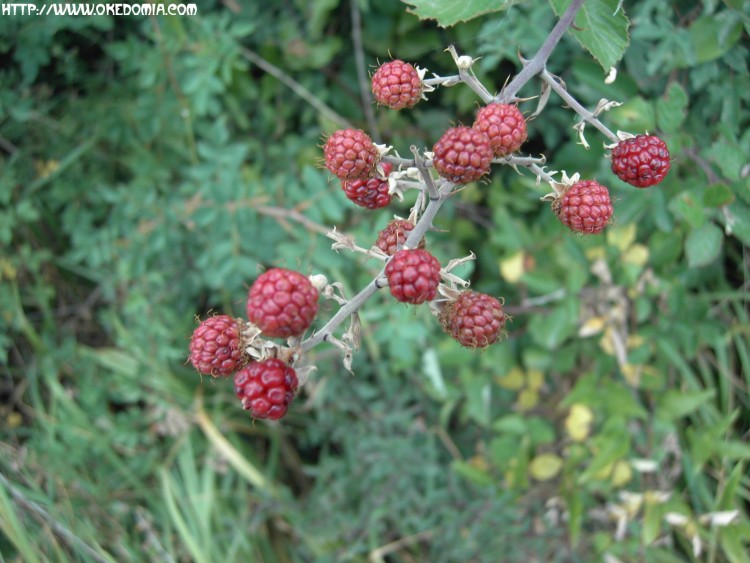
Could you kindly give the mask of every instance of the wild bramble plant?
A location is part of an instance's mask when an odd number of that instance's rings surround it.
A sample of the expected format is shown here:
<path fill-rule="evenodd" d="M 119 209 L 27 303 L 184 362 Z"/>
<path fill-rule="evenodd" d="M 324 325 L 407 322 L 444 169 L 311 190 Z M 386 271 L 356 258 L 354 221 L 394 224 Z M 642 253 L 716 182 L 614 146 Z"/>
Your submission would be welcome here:
<path fill-rule="evenodd" d="M 428 304 L 445 332 L 466 348 L 482 348 L 499 342 L 509 317 L 503 312 L 503 300 L 467 289 L 469 284 L 450 271 L 475 256 L 442 262 L 424 247 L 425 237 L 441 207 L 462 187 L 488 177 L 493 165 L 528 169 L 540 183 L 547 183 L 552 191 L 541 199 L 551 202 L 554 215 L 570 230 L 587 236 L 602 233 L 612 219 L 614 211 L 608 188 L 594 179 L 581 179 L 577 172 L 547 172 L 548 157 L 518 154 L 527 138 L 527 119 L 540 119 L 553 91 L 582 119 L 575 125 L 582 147 L 589 148 L 583 129 L 589 123 L 608 139 L 612 171 L 624 182 L 642 189 L 662 182 L 670 169 L 670 155 L 665 143 L 655 135 L 612 132 L 598 117 L 619 103 L 602 100 L 592 112 L 583 107 L 567 90 L 561 80 L 546 70 L 546 63 L 583 4 L 583 0 L 573 0 L 532 59 L 522 60 L 523 68 L 497 95 L 492 95 L 471 70 L 476 60 L 448 47 L 459 74 L 426 78 L 427 71 L 397 58 L 380 65 L 371 77 L 371 91 L 378 105 L 394 110 L 408 110 L 439 88 L 464 84 L 476 93 L 482 103 L 472 126 L 449 127 L 430 150 L 410 146 L 411 158 L 403 158 L 394 147 L 375 144 L 368 133 L 351 127 L 330 133 L 322 147 L 325 167 L 340 183 L 345 195 L 355 204 L 369 210 L 383 209 L 408 190 L 418 191 L 407 220 L 396 219 L 380 232 L 369 249 L 357 246 L 353 239 L 332 230 L 333 250 L 345 248 L 384 261 L 384 267 L 366 287 L 349 300 L 342 293 L 340 283 L 330 283 L 321 275 L 308 276 L 287 269 L 273 268 L 260 275 L 248 291 L 247 320 L 220 315 L 203 321 L 192 336 L 190 360 L 199 372 L 219 377 L 235 374 L 235 390 L 244 407 L 255 418 L 279 419 L 285 415 L 297 389 L 314 367 L 305 363 L 305 353 L 325 341 L 342 352 L 344 366 L 350 370 L 353 353 L 359 348 L 359 310 L 376 291 L 387 286 L 395 300 L 412 305 Z M 543 82 L 536 109 L 527 118 L 518 105 L 531 99 L 517 97 L 521 88 L 537 77 Z M 305 337 L 317 314 L 319 295 L 337 302 L 341 307 L 325 325 Z M 349 326 L 340 338 L 333 334 L 348 320 Z M 273 339 L 287 339 L 283 345 Z"/>

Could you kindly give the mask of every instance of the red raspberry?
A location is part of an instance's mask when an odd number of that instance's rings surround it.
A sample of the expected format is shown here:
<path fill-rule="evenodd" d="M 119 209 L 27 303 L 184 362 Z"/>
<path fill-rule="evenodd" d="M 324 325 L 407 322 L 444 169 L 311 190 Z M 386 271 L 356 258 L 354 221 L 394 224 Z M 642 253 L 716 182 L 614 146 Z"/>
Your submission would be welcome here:
<path fill-rule="evenodd" d="M 655 136 L 642 134 L 622 141 L 613 149 L 611 157 L 612 163 L 611 169 L 621 180 L 638 188 L 645 188 L 659 183 L 663 181 L 670 169 L 670 156 L 668 148 L 662 140 Z"/>
<path fill-rule="evenodd" d="M 553 205 L 555 212 L 562 223 L 574 231 L 586 234 L 596 234 L 601 232 L 607 225 L 612 215 L 613 211 L 608 190 L 607 188 L 592 180 L 578 182 L 570 187 Z"/>
<path fill-rule="evenodd" d="M 272 268 L 260 275 L 250 288 L 247 303 L 247 315 L 249 320 L 260 328 L 263 334 L 270 337 L 283 338 L 301 335 L 311 324 L 318 310 L 318 292 L 307 277 L 295 271 L 279 268 Z"/>
<path fill-rule="evenodd" d="M 235 372 L 243 362 L 243 355 L 240 344 L 240 329 L 237 321 L 228 315 L 217 315 L 202 321 L 193 333 L 190 345 L 190 362 L 200 373 L 215 376 L 228 376 Z"/>
<path fill-rule="evenodd" d="M 440 321 L 443 329 L 462 345 L 468 348 L 481 348 L 491 345 L 497 341 L 506 323 L 506 316 L 502 310 L 501 303 L 495 298 L 485 294 L 472 291 L 465 291 L 460 294 L 458 298 L 445 306 L 440 315 Z"/>
<path fill-rule="evenodd" d="M 243 408 L 249 411 L 253 418 L 278 420 L 286 414 L 289 406 L 294 398 L 298 385 L 298 381 L 295 370 L 277 358 L 271 358 L 261 362 L 253 362 L 238 372 L 234 376 L 235 393 L 241 400 Z"/>
<path fill-rule="evenodd" d="M 433 147 L 433 164 L 440 175 L 451 182 L 458 184 L 464 184 L 478 179 L 488 173 L 490 169 L 493 153 L 488 136 L 484 133 L 469 127 L 455 127 L 448 130 Z"/>
<path fill-rule="evenodd" d="M 384 173 L 384 178 L 376 177 L 368 179 L 362 179 L 350 181 L 342 181 L 342 188 L 348 198 L 357 205 L 370 209 L 378 209 L 386 206 L 390 204 L 392 197 L 389 193 L 389 185 L 386 178 L 392 172 L 392 165 L 385 162 L 382 166 Z"/>
<path fill-rule="evenodd" d="M 372 91 L 377 102 L 393 109 L 411 108 L 421 99 L 422 91 L 422 82 L 420 76 L 413 66 L 400 60 L 394 60 L 383 64 L 379 67 L 372 77 Z"/>
<path fill-rule="evenodd" d="M 490 138 L 490 143 L 496 157 L 501 157 L 517 152 L 527 138 L 526 120 L 517 106 L 508 104 L 492 103 L 483 107 L 479 110 L 473 128 L 485 133 Z"/>
<path fill-rule="evenodd" d="M 374 172 L 379 159 L 379 154 L 370 137 L 361 130 L 349 129 L 335 131 L 327 140 L 324 147 L 326 166 L 330 172 L 342 180 L 352 180 L 369 178 Z"/>
<path fill-rule="evenodd" d="M 381 250 L 390 256 L 394 255 L 405 243 L 409 232 L 413 230 L 414 224 L 406 220 L 396 219 L 390 222 L 384 229 L 379 232 L 375 245 Z M 423 238 L 417 247 L 421 248 L 425 247 L 425 242 Z"/>
<path fill-rule="evenodd" d="M 436 297 L 437 289 L 441 279 L 440 274 L 440 262 L 426 250 L 418 249 L 403 249 L 396 252 L 386 266 L 385 271 L 389 284 L 391 294 L 399 301 L 414 304 L 420 304 L 426 301 L 430 301 Z"/>

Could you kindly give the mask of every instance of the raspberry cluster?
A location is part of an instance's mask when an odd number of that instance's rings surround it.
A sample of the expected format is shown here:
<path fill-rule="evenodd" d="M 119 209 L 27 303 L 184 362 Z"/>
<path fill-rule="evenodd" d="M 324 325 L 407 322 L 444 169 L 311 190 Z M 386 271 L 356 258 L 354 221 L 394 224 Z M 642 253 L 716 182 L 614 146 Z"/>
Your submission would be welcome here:
<path fill-rule="evenodd" d="M 516 105 L 491 103 L 479 109 L 473 128 L 486 134 L 490 140 L 490 144 L 496 157 L 503 157 L 518 151 L 527 138 L 526 120 Z"/>
<path fill-rule="evenodd" d="M 457 127 L 448 129 L 433 147 L 433 163 L 435 168 L 441 176 L 456 184 L 465 184 L 477 180 L 489 172 L 493 155 L 489 137 L 484 133 L 476 129 L 468 127 Z"/>
<path fill-rule="evenodd" d="M 389 192 L 389 184 L 387 178 L 390 174 L 392 170 L 392 165 L 385 162 L 382 166 L 384 176 L 380 177 L 376 176 L 368 179 L 363 179 L 347 181 L 342 181 L 342 188 L 347 198 L 357 205 L 369 209 L 377 209 L 385 207 L 390 204 L 392 197 Z"/>
<path fill-rule="evenodd" d="M 403 249 L 396 252 L 386 266 L 385 271 L 389 284 L 391 294 L 399 301 L 414 304 L 420 304 L 435 299 L 441 278 L 440 273 L 440 262 L 431 254 L 427 251 L 422 249 Z"/>
<path fill-rule="evenodd" d="M 264 361 L 252 363 L 236 373 L 234 378 L 235 392 L 241 402 L 243 408 L 249 411 L 253 418 L 277 420 L 284 416 L 294 398 L 298 385 L 298 380 L 295 370 L 277 358 L 271 358 Z"/>
<path fill-rule="evenodd" d="M 573 231 L 585 234 L 596 234 L 601 232 L 609 222 L 613 212 L 608 189 L 597 182 L 592 180 L 577 182 L 567 189 L 559 199 L 552 206 L 561 222 Z"/>
<path fill-rule="evenodd" d="M 238 321 L 227 315 L 217 315 L 208 318 L 200 323 L 192 335 L 190 346 L 190 362 L 201 374 L 225 377 L 233 374 L 243 361 L 243 355 L 240 343 L 240 331 Z"/>
<path fill-rule="evenodd" d="M 422 81 L 416 69 L 411 65 L 400 60 L 394 60 L 381 65 L 373 75 L 371 83 L 373 95 L 378 103 L 397 110 L 413 107 L 420 99 L 422 94 Z"/>
<path fill-rule="evenodd" d="M 360 130 L 352 129 L 337 130 L 329 136 L 324 146 L 325 163 L 329 171 L 343 181 L 352 180 L 367 179 L 373 175 L 379 159 L 379 154 L 369 135 Z"/>
<path fill-rule="evenodd" d="M 264 335 L 275 338 L 284 338 L 300 336 L 311 324 L 318 310 L 318 292 L 306 276 L 291 270 L 280 268 L 272 268 L 260 275 L 250 288 L 246 306 L 248 319 L 260 328 Z"/>
<path fill-rule="evenodd" d="M 414 224 L 406 220 L 399 219 L 395 219 L 388 224 L 383 230 L 379 231 L 375 245 L 387 255 L 392 256 L 404 246 L 409 232 L 413 230 Z M 425 242 L 423 238 L 417 247 L 421 248 L 425 247 Z"/>
<path fill-rule="evenodd" d="M 663 181 L 670 169 L 671 164 L 669 151 L 665 143 L 657 136 L 643 134 L 622 141 L 612 150 L 611 159 L 611 169 L 621 180 L 638 188 L 646 188 L 657 184 Z"/>
<path fill-rule="evenodd" d="M 469 348 L 484 348 L 498 341 L 506 322 L 506 316 L 498 299 L 482 293 L 471 291 L 464 291 L 454 300 L 448 303 L 443 309 L 440 315 L 440 321 L 444 330 L 463 346 Z"/>

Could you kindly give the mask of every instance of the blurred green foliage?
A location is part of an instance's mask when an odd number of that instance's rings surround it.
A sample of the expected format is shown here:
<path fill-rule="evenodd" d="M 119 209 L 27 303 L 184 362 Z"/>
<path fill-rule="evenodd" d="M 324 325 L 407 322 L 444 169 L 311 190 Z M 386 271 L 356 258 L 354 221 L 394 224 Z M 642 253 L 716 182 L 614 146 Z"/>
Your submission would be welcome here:
<path fill-rule="evenodd" d="M 531 123 L 526 152 L 546 155 L 550 167 L 605 182 L 615 198 L 615 223 L 605 235 L 583 238 L 562 230 L 531 176 L 499 168 L 489 182 L 469 187 L 443 208 L 428 247 L 442 262 L 474 251 L 479 259 L 461 271 L 478 290 L 503 296 L 513 320 L 507 341 L 477 354 L 446 338 L 426 309 L 397 305 L 382 291 L 362 310 L 363 344 L 348 375 L 334 350 L 321 345 L 310 358 L 317 365 L 283 425 L 254 424 L 239 407 L 230 382 L 202 380 L 184 363 L 195 317 L 211 310 L 240 315 L 247 286 L 262 268 L 277 264 L 339 280 L 351 296 L 370 280 L 378 265 L 332 250 L 323 233 L 334 225 L 367 247 L 392 214 L 407 215 L 411 200 L 371 214 L 354 208 L 319 166 L 321 137 L 347 120 L 407 154 L 409 144 L 430 147 L 448 125 L 471 122 L 479 100 L 464 86 L 436 91 L 409 113 L 373 108 L 374 121 L 367 123 L 355 58 L 358 15 L 366 65 L 398 56 L 444 76 L 454 71 L 445 47 L 481 57 L 474 69 L 492 91 L 518 70 L 517 51 L 531 56 L 555 23 L 550 5 L 533 0 L 445 29 L 411 15 L 397 2 L 340 2 L 207 2 L 196 17 L 0 17 L 0 367 L 1 379 L 0 548 L 3 560 L 386 561 L 580 561 L 616 557 L 624 561 L 748 561 L 750 483 L 745 467 L 750 458 L 748 260 L 750 240 L 748 2 L 629 1 L 630 40 L 614 84 L 605 86 L 603 70 L 571 36 L 562 40 L 548 66 L 588 108 L 604 97 L 625 102 L 602 117 L 612 129 L 659 132 L 673 151 L 672 171 L 663 185 L 644 191 L 623 185 L 610 173 L 601 136 L 588 129 L 589 152 L 576 143 L 575 116 L 555 100 Z M 293 90 L 252 61 L 270 65 L 296 82 Z M 318 324 L 334 313 L 325 301 Z M 520 95 L 539 94 L 534 81 Z"/>

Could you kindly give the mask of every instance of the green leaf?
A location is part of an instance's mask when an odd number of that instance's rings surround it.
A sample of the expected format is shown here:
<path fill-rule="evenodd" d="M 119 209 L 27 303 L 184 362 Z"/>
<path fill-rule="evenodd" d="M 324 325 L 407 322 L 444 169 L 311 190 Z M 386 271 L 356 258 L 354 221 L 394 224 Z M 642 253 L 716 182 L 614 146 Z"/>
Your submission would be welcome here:
<path fill-rule="evenodd" d="M 731 440 L 717 444 L 717 452 L 721 457 L 730 459 L 741 460 L 750 459 L 750 445 L 744 443 L 736 440 Z"/>
<path fill-rule="evenodd" d="M 575 332 L 576 327 L 578 320 L 578 304 L 576 300 L 569 300 L 558 308 L 548 316 L 538 315 L 533 318 L 530 324 L 529 329 L 535 341 L 545 348 L 551 350 L 556 348 Z"/>
<path fill-rule="evenodd" d="M 734 195 L 731 189 L 724 184 L 714 184 L 708 188 L 703 197 L 703 204 L 707 207 L 720 207 L 732 203 L 734 200 Z"/>
<path fill-rule="evenodd" d="M 605 71 L 615 66 L 621 59 L 629 42 L 628 28 L 629 22 L 622 9 L 620 0 L 587 0 L 577 14 L 574 23 L 576 29 L 570 28 L 573 34 L 582 46 L 592 54 Z M 550 0 L 553 9 L 559 17 L 563 12 L 570 3 L 570 0 Z"/>
<path fill-rule="evenodd" d="M 449 27 L 485 14 L 504 10 L 523 0 L 465 0 L 458 2 L 451 0 L 401 0 L 412 7 L 407 10 L 421 19 L 435 19 L 440 27 Z"/>
<path fill-rule="evenodd" d="M 723 234 L 720 228 L 712 223 L 707 223 L 701 227 L 692 231 L 688 236 L 686 242 L 686 251 L 689 267 L 700 267 L 711 263 L 718 257 L 723 243 Z"/>
<path fill-rule="evenodd" d="M 697 63 L 702 63 L 710 61 L 722 56 L 738 41 L 742 33 L 741 21 L 732 19 L 731 16 L 707 15 L 699 18 L 691 25 L 689 31 Z"/>
<path fill-rule="evenodd" d="M 688 105 L 688 96 L 683 87 L 677 82 L 672 82 L 662 98 L 656 101 L 656 110 L 657 124 L 662 131 L 668 132 L 677 131 L 684 121 L 686 116 L 686 109 Z"/>
<path fill-rule="evenodd" d="M 493 478 L 486 471 L 475 466 L 467 462 L 458 460 L 453 460 L 452 467 L 456 473 L 469 481 L 481 486 L 489 486 L 493 484 Z"/>
<path fill-rule="evenodd" d="M 705 403 L 711 400 L 715 394 L 715 390 L 710 389 L 702 391 L 693 391 L 671 390 L 666 391 L 659 402 L 657 409 L 657 417 L 666 420 L 674 420 L 685 416 L 695 411 Z"/>

